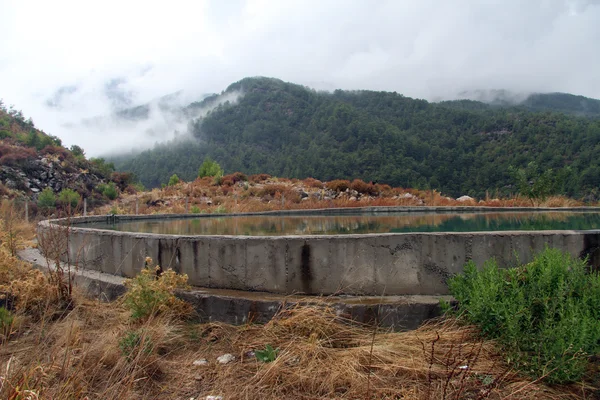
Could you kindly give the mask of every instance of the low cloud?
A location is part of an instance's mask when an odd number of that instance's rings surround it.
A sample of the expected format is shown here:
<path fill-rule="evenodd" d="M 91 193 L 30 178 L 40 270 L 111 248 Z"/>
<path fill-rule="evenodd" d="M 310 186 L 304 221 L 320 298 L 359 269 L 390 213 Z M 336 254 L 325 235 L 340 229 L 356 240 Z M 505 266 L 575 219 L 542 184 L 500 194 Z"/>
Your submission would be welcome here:
<path fill-rule="evenodd" d="M 192 120 L 203 117 L 218 106 L 227 102 L 236 103 L 240 97 L 242 93 L 232 92 L 218 95 L 207 105 L 186 108 L 192 101 L 201 99 L 196 97 L 192 98 L 182 90 L 136 107 L 120 109 L 109 114 L 85 118 L 78 122 L 72 123 L 66 123 L 61 126 L 64 132 L 86 132 L 86 135 L 81 137 L 80 146 L 87 150 L 93 148 L 93 155 L 117 155 L 123 153 L 137 152 L 152 147 L 155 143 L 169 141 L 175 138 L 182 140 L 189 138 L 188 125 Z"/>
<path fill-rule="evenodd" d="M 91 126 L 81 122 L 112 115 L 125 108 L 151 103 L 171 93 L 180 93 L 181 104 L 199 100 L 207 93 L 220 93 L 231 83 L 248 76 L 271 76 L 325 90 L 338 88 L 384 90 L 430 100 L 460 98 L 467 93 L 487 93 L 502 89 L 519 96 L 533 92 L 566 92 L 600 98 L 600 53 L 596 51 L 600 30 L 600 0 L 512 0 L 485 2 L 474 0 L 435 1 L 305 0 L 292 1 L 236 0 L 224 2 L 215 0 L 171 1 L 168 6 L 133 0 L 124 3 L 111 0 L 96 4 L 71 0 L 31 3 L 26 0 L 4 3 L 0 15 L 0 98 L 31 116 L 38 127 L 62 138 L 66 145 L 79 144 L 91 155 L 152 145 L 167 133 L 183 129 L 176 118 L 154 108 L 148 121 L 132 125 L 111 120 Z"/>

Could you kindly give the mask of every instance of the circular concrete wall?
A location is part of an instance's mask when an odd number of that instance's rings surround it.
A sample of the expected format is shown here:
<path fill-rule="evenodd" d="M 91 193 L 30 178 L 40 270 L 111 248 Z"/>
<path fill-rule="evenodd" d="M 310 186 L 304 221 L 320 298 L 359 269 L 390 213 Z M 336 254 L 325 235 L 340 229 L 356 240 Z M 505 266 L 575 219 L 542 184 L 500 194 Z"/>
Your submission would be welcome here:
<path fill-rule="evenodd" d="M 164 269 L 169 268 L 189 276 L 189 283 L 194 286 L 280 293 L 376 295 L 427 295 L 448 294 L 446 279 L 461 270 L 470 259 L 480 266 L 493 256 L 502 267 L 530 261 L 535 254 L 548 246 L 559 248 L 579 257 L 588 256 L 591 264 L 597 267 L 600 263 L 600 230 L 582 231 L 532 231 L 449 233 L 408 233 L 327 235 L 311 236 L 196 236 L 147 234 L 96 229 L 89 227 L 94 223 L 129 219 L 184 218 L 198 218 L 198 215 L 169 214 L 145 216 L 99 216 L 43 221 L 37 226 L 40 248 L 60 248 L 60 258 L 80 267 L 128 277 L 134 276 L 145 264 L 146 257 L 150 257 Z M 325 215 L 335 213 L 433 212 L 514 211 L 533 209 L 466 207 L 372 207 L 359 209 L 334 209 L 268 213 L 278 215 L 307 213 Z M 598 211 L 597 207 L 571 209 L 535 209 L 541 211 Z M 235 215 L 262 215 L 266 213 L 234 214 Z"/>

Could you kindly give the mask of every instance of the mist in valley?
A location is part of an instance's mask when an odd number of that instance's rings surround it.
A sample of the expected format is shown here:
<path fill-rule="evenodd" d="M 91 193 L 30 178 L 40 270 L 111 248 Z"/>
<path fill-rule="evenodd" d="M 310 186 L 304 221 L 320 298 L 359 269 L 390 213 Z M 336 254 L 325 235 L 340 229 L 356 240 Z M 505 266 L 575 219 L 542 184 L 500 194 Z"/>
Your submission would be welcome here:
<path fill-rule="evenodd" d="M 600 32 L 600 3 L 596 0 L 570 0 L 481 2 L 462 0 L 439 2 L 431 0 L 409 2 L 385 1 L 308 1 L 274 2 L 259 0 L 173 2 L 163 7 L 139 1 L 108 1 L 92 10 L 84 3 L 62 0 L 50 3 L 2 3 L 0 15 L 0 98 L 22 110 L 40 128 L 61 138 L 66 145 L 79 144 L 90 157 L 144 149 L 186 134 L 189 120 L 203 116 L 183 113 L 188 105 L 214 93 L 221 94 L 229 84 L 249 76 L 272 76 L 319 90 L 358 89 L 393 91 L 407 96 L 435 101 L 467 98 L 486 101 L 522 101 L 529 93 L 566 92 L 600 99 L 599 54 L 595 50 Z"/>

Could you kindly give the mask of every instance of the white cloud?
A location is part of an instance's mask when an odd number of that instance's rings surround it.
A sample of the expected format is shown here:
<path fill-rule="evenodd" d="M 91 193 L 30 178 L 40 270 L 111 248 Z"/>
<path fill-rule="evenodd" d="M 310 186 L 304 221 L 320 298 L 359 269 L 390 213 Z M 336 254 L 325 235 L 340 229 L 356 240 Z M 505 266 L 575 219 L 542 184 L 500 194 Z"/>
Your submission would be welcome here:
<path fill-rule="evenodd" d="M 600 37 L 600 2 L 596 0 L 509 0 L 499 1 L 457 0 L 450 1 L 342 0 L 230 0 L 151 1 L 109 0 L 92 2 L 69 0 L 42 1 L 0 0 L 0 97 L 21 109 L 46 131 L 62 138 L 66 144 L 81 144 L 91 155 L 122 148 L 129 143 L 145 146 L 144 133 L 135 127 L 118 137 L 114 132 L 92 133 L 65 126 L 77 126 L 82 119 L 110 113 L 116 102 L 106 98 L 108 81 L 119 79 L 115 90 L 139 104 L 182 89 L 191 99 L 210 92 L 219 92 L 232 82 L 247 76 L 264 75 L 327 89 L 335 88 L 389 90 L 420 98 L 451 98 L 461 91 L 483 89 L 506 89 L 521 93 L 533 91 L 562 91 L 600 98 L 600 54 L 597 50 Z M 61 107 L 48 108 L 47 100 L 53 98 L 60 87 L 77 87 L 62 97 Z"/>

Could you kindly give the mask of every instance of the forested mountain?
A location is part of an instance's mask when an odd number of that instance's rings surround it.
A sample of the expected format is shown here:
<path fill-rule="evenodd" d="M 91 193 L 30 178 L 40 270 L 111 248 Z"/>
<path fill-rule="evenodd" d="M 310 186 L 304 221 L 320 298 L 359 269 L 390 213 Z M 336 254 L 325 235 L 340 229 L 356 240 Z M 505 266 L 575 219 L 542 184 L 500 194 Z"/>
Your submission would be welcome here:
<path fill-rule="evenodd" d="M 578 96 L 565 93 L 557 93 L 539 94 L 529 95 L 520 105 L 530 110 L 537 111 L 554 111 L 567 113 L 580 116 L 596 117 L 600 117 L 600 100 L 587 98 L 583 96 Z"/>
<path fill-rule="evenodd" d="M 458 95 L 464 101 L 458 101 L 458 106 L 464 107 L 485 108 L 506 108 L 517 107 L 525 110 L 534 111 L 551 111 L 564 113 L 579 116 L 583 116 L 595 118 L 600 117 L 600 100 L 585 97 L 566 93 L 534 93 L 530 94 L 516 93 L 504 90 L 492 90 L 484 91 L 480 90 L 478 91 L 463 92 Z M 451 105 L 452 102 L 445 102 Z"/>
<path fill-rule="evenodd" d="M 173 172 L 187 180 L 193 179 L 204 158 L 209 155 L 223 166 L 226 172 L 265 173 L 277 176 L 304 178 L 310 176 L 324 180 L 339 178 L 357 178 L 407 187 L 434 188 L 453 196 L 465 194 L 481 196 L 486 192 L 504 194 L 515 191 L 509 167 L 522 168 L 535 161 L 541 172 L 551 169 L 556 191 L 576 197 L 599 194 L 600 181 L 600 120 L 547 111 L 534 113 L 524 107 L 495 107 L 469 100 L 435 103 L 409 98 L 396 93 L 367 91 L 348 91 L 320 92 L 301 86 L 270 78 L 247 78 L 231 85 L 221 96 L 242 93 L 237 102 L 221 104 L 202 118 L 191 120 L 189 127 L 191 138 L 156 145 L 154 149 L 114 159 L 117 168 L 134 172 L 145 185 L 151 187 L 165 183 Z M 214 96 L 190 105 L 189 109 L 205 107 L 218 101 Z"/>

